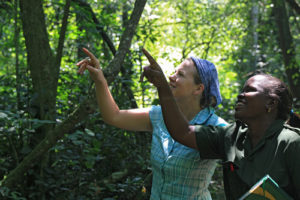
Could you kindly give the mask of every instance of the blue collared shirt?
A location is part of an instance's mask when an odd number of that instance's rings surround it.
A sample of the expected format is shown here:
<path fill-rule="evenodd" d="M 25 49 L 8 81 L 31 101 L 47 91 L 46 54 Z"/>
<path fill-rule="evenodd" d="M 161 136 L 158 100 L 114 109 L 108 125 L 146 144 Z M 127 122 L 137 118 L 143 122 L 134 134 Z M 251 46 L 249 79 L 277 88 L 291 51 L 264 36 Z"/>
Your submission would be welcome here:
<path fill-rule="evenodd" d="M 210 182 L 216 166 L 216 160 L 201 160 L 198 151 L 180 144 L 172 139 L 165 126 L 163 119 L 161 108 L 160 106 L 152 106 L 149 113 L 153 129 L 151 153 L 151 160 L 153 176 L 151 194 L 151 200 L 184 200 L 188 199 L 195 200 L 211 200 L 211 196 L 208 190 L 208 186 Z M 210 107 L 202 110 L 190 122 L 190 124 L 199 124 L 223 126 L 228 124 L 221 118 L 214 114 L 214 109 Z"/>

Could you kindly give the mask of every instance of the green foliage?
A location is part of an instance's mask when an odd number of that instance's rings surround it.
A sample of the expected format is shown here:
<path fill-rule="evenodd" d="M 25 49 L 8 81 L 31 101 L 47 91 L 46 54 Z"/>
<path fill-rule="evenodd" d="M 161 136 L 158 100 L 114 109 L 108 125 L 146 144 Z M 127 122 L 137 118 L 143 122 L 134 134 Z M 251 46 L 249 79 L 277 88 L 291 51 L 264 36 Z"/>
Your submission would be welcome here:
<path fill-rule="evenodd" d="M 26 180 L 20 185 L 33 185 L 26 188 L 26 192 L 22 187 L 16 191 L 10 191 L 6 188 L 1 188 L 0 194 L 4 197 L 15 199 L 39 199 L 42 190 L 46 199 L 54 199 L 58 197 L 62 199 L 102 199 L 110 196 L 116 199 L 131 199 L 137 194 L 141 194 L 141 190 L 145 176 L 149 173 L 147 167 L 149 164 L 147 158 L 149 153 L 138 156 L 141 152 L 136 147 L 136 142 L 132 133 L 125 133 L 122 131 L 108 126 L 99 121 L 99 115 L 91 117 L 86 125 L 93 126 L 94 131 L 88 128 L 83 128 L 82 125 L 77 128 L 74 133 L 67 134 L 64 139 L 59 141 L 49 152 L 49 166 L 43 167 L 43 174 L 36 173 L 32 170 L 27 171 L 27 175 L 34 183 L 29 184 Z M 0 173 L 2 177 L 10 171 L 18 162 L 23 157 L 31 151 L 29 144 L 25 144 L 32 137 L 35 130 L 43 124 L 53 122 L 34 119 L 26 119 L 20 117 L 20 114 L 16 114 L 5 111 L 0 111 L 0 137 L 1 141 L 0 145 L 3 151 L 1 151 L 0 169 Z M 117 182 L 123 179 L 123 183 Z M 23 129 L 22 134 L 18 133 Z M 134 173 L 136 169 L 139 173 Z M 35 189 L 39 187 L 39 191 Z"/>
<path fill-rule="evenodd" d="M 26 198 L 20 196 L 23 196 L 18 192 L 14 191 L 10 191 L 7 187 L 1 187 L 0 190 L 0 197 L 2 198 L 14 200 L 26 200 Z"/>

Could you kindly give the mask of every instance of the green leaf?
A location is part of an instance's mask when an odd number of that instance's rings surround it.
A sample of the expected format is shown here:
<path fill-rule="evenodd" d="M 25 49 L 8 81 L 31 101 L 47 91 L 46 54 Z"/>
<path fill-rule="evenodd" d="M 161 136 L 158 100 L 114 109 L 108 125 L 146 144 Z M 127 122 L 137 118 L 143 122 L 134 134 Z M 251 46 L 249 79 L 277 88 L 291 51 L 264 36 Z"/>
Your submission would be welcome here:
<path fill-rule="evenodd" d="M 90 136 L 94 137 L 95 135 L 95 133 L 90 130 L 86 128 L 85 129 L 84 131 Z"/>
<path fill-rule="evenodd" d="M 8 117 L 8 115 L 6 113 L 0 112 L 0 119 L 7 119 Z"/>

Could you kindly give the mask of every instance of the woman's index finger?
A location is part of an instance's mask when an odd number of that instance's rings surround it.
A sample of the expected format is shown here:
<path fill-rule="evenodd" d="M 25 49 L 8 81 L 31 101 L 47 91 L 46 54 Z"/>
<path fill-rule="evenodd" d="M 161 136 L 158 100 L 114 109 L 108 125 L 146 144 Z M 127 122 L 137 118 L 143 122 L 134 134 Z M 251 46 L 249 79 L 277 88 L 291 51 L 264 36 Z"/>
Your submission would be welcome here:
<path fill-rule="evenodd" d="M 92 59 L 94 60 L 98 59 L 94 56 L 95 55 L 88 50 L 89 49 L 84 48 L 81 49 Z"/>
<path fill-rule="evenodd" d="M 155 60 L 146 49 L 143 48 L 142 50 L 144 54 L 147 58 L 151 65 L 152 64 L 157 64 L 157 62 Z"/>

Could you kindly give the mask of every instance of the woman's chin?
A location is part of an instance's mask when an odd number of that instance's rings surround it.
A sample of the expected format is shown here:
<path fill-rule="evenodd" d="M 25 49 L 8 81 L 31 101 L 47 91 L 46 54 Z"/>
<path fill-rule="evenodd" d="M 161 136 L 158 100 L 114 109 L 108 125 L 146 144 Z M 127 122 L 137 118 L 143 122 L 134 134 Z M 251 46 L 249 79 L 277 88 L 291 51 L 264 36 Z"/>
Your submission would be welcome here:
<path fill-rule="evenodd" d="M 244 115 L 238 112 L 235 112 L 234 116 L 236 120 L 238 120 L 244 123 L 246 123 L 247 120 L 246 119 Z"/>
<path fill-rule="evenodd" d="M 236 120 L 237 118 L 239 121 L 242 117 L 242 113 L 238 110 L 235 110 L 234 116 Z"/>
<path fill-rule="evenodd" d="M 171 87 L 171 91 L 174 97 L 176 96 L 176 94 L 175 90 Z"/>

